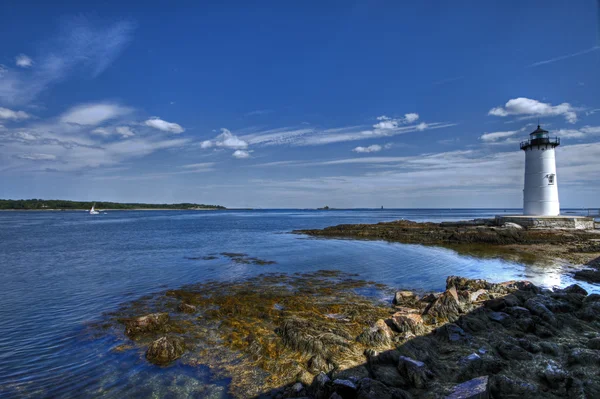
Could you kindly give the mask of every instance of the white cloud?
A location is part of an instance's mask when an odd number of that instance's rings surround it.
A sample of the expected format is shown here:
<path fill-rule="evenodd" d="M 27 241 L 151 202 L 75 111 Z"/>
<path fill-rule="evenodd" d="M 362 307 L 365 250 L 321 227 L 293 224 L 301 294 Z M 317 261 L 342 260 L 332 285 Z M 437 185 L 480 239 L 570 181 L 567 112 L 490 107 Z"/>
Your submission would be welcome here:
<path fill-rule="evenodd" d="M 485 133 L 483 134 L 478 138 L 482 141 L 486 143 L 490 143 L 497 142 L 501 140 L 512 136 L 514 135 L 519 131 L 500 131 L 502 132 Z"/>
<path fill-rule="evenodd" d="M 429 125 L 423 122 L 419 124 L 416 126 L 416 130 L 418 131 L 421 131 L 426 130 L 429 126 Z"/>
<path fill-rule="evenodd" d="M 412 123 L 419 119 L 419 115 L 416 113 L 407 113 L 409 114 L 405 114 L 405 119 L 406 123 Z"/>
<path fill-rule="evenodd" d="M 537 116 L 541 117 L 564 116 L 568 123 L 573 123 L 577 122 L 577 118 L 576 109 L 568 103 L 564 103 L 554 106 L 548 103 L 544 103 L 528 98 L 519 97 L 508 101 L 504 107 L 496 107 L 491 109 L 487 114 L 490 115 L 503 117 L 515 115 L 520 116 L 518 115 L 533 117 Z"/>
<path fill-rule="evenodd" d="M 596 46 L 578 52 L 565 55 L 546 60 L 537 62 L 534 63 L 529 65 L 528 67 L 534 67 L 559 61 L 570 58 L 600 50 L 600 46 L 596 45 Z"/>
<path fill-rule="evenodd" d="M 60 117 L 61 122 L 82 125 L 97 125 L 105 121 L 123 116 L 132 112 L 131 108 L 120 106 L 115 104 L 103 103 L 97 103 L 95 104 L 86 104 L 74 107 L 69 110 Z"/>
<path fill-rule="evenodd" d="M 378 145 L 370 145 L 372 146 L 365 147 L 359 146 L 353 149 L 352 151 L 359 153 L 365 153 L 378 152 L 382 150 L 383 148 L 382 146 Z"/>
<path fill-rule="evenodd" d="M 26 113 L 23 111 L 14 111 L 6 108 L 0 107 L 0 119 L 22 120 L 30 118 L 30 115 Z"/>
<path fill-rule="evenodd" d="M 230 149 L 234 149 L 239 150 L 248 148 L 248 142 L 231 133 L 228 129 L 220 128 L 222 133 L 217 136 L 213 139 L 204 141 L 201 144 L 201 148 L 210 148 L 214 146 L 219 147 Z"/>
<path fill-rule="evenodd" d="M 591 136 L 600 135 L 600 126 L 591 126 L 587 125 L 579 129 L 560 129 L 552 134 L 557 136 L 561 138 L 574 138 L 579 139 Z"/>
<path fill-rule="evenodd" d="M 394 119 L 383 115 L 376 118 L 381 121 L 373 125 L 373 128 L 382 130 L 391 129 L 396 129 L 400 125 L 413 123 L 419 119 L 419 115 L 416 113 L 408 113 L 404 115 L 404 118 L 400 118 Z"/>
<path fill-rule="evenodd" d="M 250 155 L 249 151 L 243 150 L 237 150 L 231 155 L 234 157 L 240 159 L 249 158 L 250 156 Z"/>
<path fill-rule="evenodd" d="M 5 69 L 0 80 L 0 101 L 9 104 L 24 104 L 30 102 L 50 86 L 67 78 L 76 73 L 85 72 L 93 77 L 100 75 L 117 57 L 131 40 L 134 27 L 132 23 L 123 21 L 107 25 L 95 24 L 82 16 L 68 20 L 62 19 L 59 33 L 42 42 L 42 46 L 37 50 L 39 54 L 36 58 L 35 67 L 28 71 L 24 71 L 16 69 Z"/>
<path fill-rule="evenodd" d="M 144 122 L 145 125 L 162 131 L 178 134 L 184 132 L 185 129 L 178 124 L 165 121 L 157 117 L 152 117 Z"/>
<path fill-rule="evenodd" d="M 117 134 L 121 135 L 123 138 L 135 136 L 135 133 L 130 127 L 126 126 L 119 126 L 115 128 Z"/>
<path fill-rule="evenodd" d="M 15 56 L 15 61 L 16 65 L 20 67 L 27 68 L 31 67 L 33 63 L 33 60 L 28 56 L 24 54 L 21 54 L 16 57 Z"/>
<path fill-rule="evenodd" d="M 600 126 L 591 126 L 587 125 L 589 126 L 585 126 L 579 130 L 587 134 L 600 134 Z"/>
<path fill-rule="evenodd" d="M 190 169 L 200 169 L 209 168 L 213 166 L 215 164 L 212 162 L 208 162 L 204 163 L 199 163 L 182 165 L 181 168 Z"/>
<path fill-rule="evenodd" d="M 32 153 L 28 154 L 20 154 L 16 156 L 17 158 L 22 159 L 28 160 L 43 161 L 51 161 L 56 160 L 56 156 L 51 154 L 47 154 Z"/>
<path fill-rule="evenodd" d="M 91 133 L 94 134 L 106 136 L 112 135 L 113 133 L 110 129 L 106 128 L 97 128 L 93 130 L 92 129 Z"/>

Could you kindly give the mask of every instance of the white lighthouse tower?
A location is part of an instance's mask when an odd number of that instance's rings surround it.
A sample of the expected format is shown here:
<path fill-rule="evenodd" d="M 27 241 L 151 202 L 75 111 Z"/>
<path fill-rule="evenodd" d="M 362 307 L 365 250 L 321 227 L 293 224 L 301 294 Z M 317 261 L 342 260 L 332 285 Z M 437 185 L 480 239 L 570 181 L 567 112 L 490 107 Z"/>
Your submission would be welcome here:
<path fill-rule="evenodd" d="M 523 205 L 524 211 L 524 215 L 539 216 L 558 216 L 560 212 L 556 172 L 555 153 L 555 148 L 560 145 L 560 140 L 558 137 L 550 138 L 547 131 L 543 129 L 538 125 L 537 129 L 530 134 L 530 139 L 520 143 L 520 148 L 525 151 L 526 156 L 525 161 L 524 200 Z"/>

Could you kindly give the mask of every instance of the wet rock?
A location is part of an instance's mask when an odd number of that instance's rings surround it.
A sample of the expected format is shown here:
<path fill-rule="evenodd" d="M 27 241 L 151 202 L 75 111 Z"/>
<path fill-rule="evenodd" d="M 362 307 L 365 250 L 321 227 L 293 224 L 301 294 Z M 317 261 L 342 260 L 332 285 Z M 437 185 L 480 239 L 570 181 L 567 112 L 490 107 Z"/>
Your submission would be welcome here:
<path fill-rule="evenodd" d="M 490 389 L 493 397 L 496 398 L 510 398 L 519 399 L 536 397 L 539 391 L 537 387 L 534 385 L 525 381 L 514 379 L 501 375 L 497 375 L 492 378 Z"/>
<path fill-rule="evenodd" d="M 393 387 L 403 387 L 408 383 L 400 374 L 397 367 L 393 365 L 375 365 L 371 367 L 371 372 L 373 376 L 376 380 L 381 382 L 388 386 Z"/>
<path fill-rule="evenodd" d="M 449 323 L 445 325 L 434 330 L 435 337 L 443 341 L 448 342 L 455 343 L 466 342 L 469 340 L 469 336 L 462 328 L 457 325 L 452 323 Z"/>
<path fill-rule="evenodd" d="M 393 304 L 396 305 L 415 302 L 419 300 L 419 297 L 414 292 L 410 291 L 397 291 L 394 296 L 393 300 Z"/>
<path fill-rule="evenodd" d="M 391 322 L 398 332 L 403 333 L 411 333 L 416 335 L 420 334 L 425 331 L 424 323 L 421 315 L 413 313 L 408 314 L 404 313 L 396 312 L 391 318 Z"/>
<path fill-rule="evenodd" d="M 586 296 L 588 295 L 588 292 L 577 284 L 573 284 L 565 288 L 563 291 L 567 293 L 571 293 L 580 294 Z"/>
<path fill-rule="evenodd" d="M 369 378 L 365 378 L 359 381 L 359 387 L 357 393 L 357 399 L 394 399 L 394 390 L 393 390 L 382 383 L 378 381 Z"/>
<path fill-rule="evenodd" d="M 335 392 L 328 398 L 331 399 L 345 399 L 341 396 L 336 392 Z"/>
<path fill-rule="evenodd" d="M 427 316 L 428 323 L 437 324 L 448 321 L 453 322 L 457 320 L 462 311 L 459 302 L 456 288 L 452 287 L 443 293 L 443 294 L 427 307 L 423 314 Z"/>
<path fill-rule="evenodd" d="M 492 284 L 488 283 L 486 280 L 478 279 L 470 279 L 462 277 L 456 276 L 449 276 L 446 280 L 446 289 L 449 289 L 453 287 L 457 290 L 475 291 L 482 290 L 487 290 L 492 288 Z"/>
<path fill-rule="evenodd" d="M 522 338 L 517 340 L 519 346 L 527 351 L 531 353 L 539 353 L 543 350 L 542 349 L 538 344 L 534 342 L 533 343 L 531 339 L 524 338 Z"/>
<path fill-rule="evenodd" d="M 527 318 L 531 316 L 531 312 L 526 308 L 518 306 L 513 306 L 515 307 L 510 307 L 506 309 L 506 312 L 512 316 L 516 318 Z"/>
<path fill-rule="evenodd" d="M 490 309 L 494 311 L 500 311 L 504 310 L 507 306 L 506 300 L 503 298 L 497 298 L 486 301 L 484 304 L 485 307 Z"/>
<path fill-rule="evenodd" d="M 583 382 L 576 378 L 569 377 L 567 380 L 566 385 L 567 397 L 570 399 L 586 399 L 586 395 Z"/>
<path fill-rule="evenodd" d="M 306 391 L 304 385 L 300 382 L 296 382 L 291 388 L 291 392 L 294 398 L 305 397 Z"/>
<path fill-rule="evenodd" d="M 497 322 L 501 324 L 507 324 L 508 321 L 510 321 L 510 317 L 507 313 L 501 312 L 491 312 L 488 316 L 490 320 Z"/>
<path fill-rule="evenodd" d="M 541 348 L 543 353 L 548 354 L 554 356 L 560 356 L 561 351 L 559 346 L 555 343 L 551 342 L 543 342 L 543 341 L 538 344 Z"/>
<path fill-rule="evenodd" d="M 554 336 L 554 332 L 548 328 L 538 323 L 539 324 L 535 324 L 534 328 L 534 332 L 538 337 L 543 338 L 549 338 Z"/>
<path fill-rule="evenodd" d="M 353 398 L 356 396 L 357 388 L 355 384 L 349 380 L 337 379 L 333 381 L 333 388 L 337 394 L 344 398 Z"/>
<path fill-rule="evenodd" d="M 470 380 L 455 386 L 452 393 L 445 398 L 447 399 L 489 399 L 489 376 L 482 376 Z"/>
<path fill-rule="evenodd" d="M 525 303 L 525 307 L 533 314 L 541 318 L 548 323 L 552 325 L 557 325 L 556 318 L 552 311 L 549 310 L 540 300 L 537 296 L 529 299 Z"/>
<path fill-rule="evenodd" d="M 590 294 L 585 298 L 583 302 L 585 303 L 600 302 L 600 294 Z"/>
<path fill-rule="evenodd" d="M 188 313 L 192 314 L 196 312 L 197 310 L 196 306 L 182 302 L 178 305 L 177 310 L 184 313 Z"/>
<path fill-rule="evenodd" d="M 419 300 L 420 302 L 429 304 L 435 302 L 435 300 L 442 294 L 440 293 L 429 293 Z"/>
<path fill-rule="evenodd" d="M 317 399 L 328 399 L 333 391 L 332 381 L 324 372 L 320 372 L 314 379 L 310 387 L 309 388 L 309 392 Z"/>
<path fill-rule="evenodd" d="M 125 334 L 131 338 L 132 338 L 140 334 L 152 332 L 165 331 L 170 318 L 168 313 L 154 313 L 143 316 L 129 319 L 125 321 Z"/>
<path fill-rule="evenodd" d="M 353 383 L 357 383 L 360 379 L 365 378 L 370 376 L 369 370 L 363 364 L 359 366 L 355 366 L 348 369 L 343 370 L 339 370 L 333 371 L 330 375 L 333 380 L 339 379 L 342 380 L 349 380 L 353 382 Z"/>
<path fill-rule="evenodd" d="M 556 362 L 550 359 L 541 373 L 540 377 L 546 380 L 546 381 L 551 388 L 555 389 L 559 388 L 566 379 L 568 377 L 568 373 Z"/>
<path fill-rule="evenodd" d="M 589 340 L 588 339 L 587 345 L 589 349 L 600 350 L 600 337 L 596 337 Z"/>
<path fill-rule="evenodd" d="M 582 309 L 577 312 L 577 317 L 583 320 L 588 321 L 593 321 L 600 320 L 600 302 L 592 302 L 588 301 L 587 303 L 585 300 Z"/>
<path fill-rule="evenodd" d="M 528 352 L 519 346 L 513 344 L 508 342 L 502 342 L 496 346 L 496 348 L 502 357 L 508 360 L 530 360 L 534 357 Z"/>
<path fill-rule="evenodd" d="M 393 333 L 389 326 L 385 322 L 384 320 L 380 319 L 371 327 L 366 329 L 358 336 L 356 340 L 361 343 L 368 346 L 377 347 L 389 347 L 392 341 Z"/>
<path fill-rule="evenodd" d="M 567 361 L 569 365 L 595 365 L 600 364 L 600 351 L 591 349 L 575 348 L 569 352 Z"/>
<path fill-rule="evenodd" d="M 600 283 L 600 271 L 596 270 L 593 270 L 588 269 L 584 270 L 581 270 L 574 273 L 574 278 L 580 280 L 593 283 Z"/>
<path fill-rule="evenodd" d="M 167 364 L 181 357 L 185 350 L 185 346 L 183 338 L 174 336 L 164 336 L 152 342 L 148 348 L 146 355 L 147 360 L 154 364 L 163 365 Z"/>
<path fill-rule="evenodd" d="M 406 379 L 411 385 L 418 389 L 422 389 L 427 387 L 429 379 L 432 377 L 432 374 L 424 363 L 420 361 L 407 357 L 401 356 L 399 360 L 398 368 L 400 375 Z"/>

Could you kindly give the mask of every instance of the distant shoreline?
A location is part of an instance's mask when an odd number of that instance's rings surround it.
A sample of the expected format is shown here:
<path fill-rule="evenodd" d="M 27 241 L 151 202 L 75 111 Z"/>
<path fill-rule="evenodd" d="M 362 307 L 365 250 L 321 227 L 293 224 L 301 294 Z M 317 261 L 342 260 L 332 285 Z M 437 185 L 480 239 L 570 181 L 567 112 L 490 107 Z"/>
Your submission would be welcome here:
<path fill-rule="evenodd" d="M 240 209 L 232 208 L 223 209 L 215 208 L 130 208 L 126 209 L 112 208 L 106 208 L 104 209 L 100 209 L 97 211 L 230 211 L 249 210 L 253 210 L 250 208 L 238 208 Z M 89 209 L 85 208 L 74 209 L 70 208 L 69 209 L 65 208 L 66 209 L 0 209 L 0 212 L 71 212 L 89 212 Z"/>

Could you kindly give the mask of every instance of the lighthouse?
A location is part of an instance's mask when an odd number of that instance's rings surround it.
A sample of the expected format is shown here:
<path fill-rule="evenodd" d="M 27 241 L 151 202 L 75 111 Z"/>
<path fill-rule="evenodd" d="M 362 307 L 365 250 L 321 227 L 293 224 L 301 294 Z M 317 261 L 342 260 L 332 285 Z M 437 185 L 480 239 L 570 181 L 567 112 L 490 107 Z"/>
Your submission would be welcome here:
<path fill-rule="evenodd" d="M 531 133 L 529 139 L 520 143 L 521 150 L 525 151 L 525 177 L 524 181 L 523 202 L 524 215 L 533 216 L 558 216 L 560 212 L 556 171 L 555 152 L 555 148 L 560 145 L 560 140 L 558 137 L 550 138 L 548 132 L 538 125 L 537 129 Z"/>

